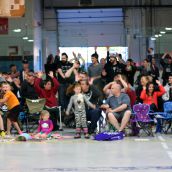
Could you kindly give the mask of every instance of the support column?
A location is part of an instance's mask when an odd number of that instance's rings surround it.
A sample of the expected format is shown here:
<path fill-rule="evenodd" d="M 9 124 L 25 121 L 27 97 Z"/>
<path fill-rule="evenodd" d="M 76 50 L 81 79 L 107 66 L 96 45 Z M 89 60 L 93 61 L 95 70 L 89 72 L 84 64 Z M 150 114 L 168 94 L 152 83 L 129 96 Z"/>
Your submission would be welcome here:
<path fill-rule="evenodd" d="M 145 19 L 145 10 L 140 8 L 130 8 L 125 10 L 125 16 L 127 16 L 125 20 L 125 24 L 127 31 L 127 44 L 129 48 L 129 57 L 133 59 L 135 61 L 140 63 L 145 57 L 146 59 L 146 42 Z"/>
<path fill-rule="evenodd" d="M 43 58 L 42 53 L 42 17 L 41 4 L 41 0 L 35 0 L 37 1 L 33 1 L 34 5 L 33 12 L 33 24 L 34 40 L 34 45 L 33 49 L 34 55 L 34 71 L 38 71 L 43 69 L 42 56 Z"/>

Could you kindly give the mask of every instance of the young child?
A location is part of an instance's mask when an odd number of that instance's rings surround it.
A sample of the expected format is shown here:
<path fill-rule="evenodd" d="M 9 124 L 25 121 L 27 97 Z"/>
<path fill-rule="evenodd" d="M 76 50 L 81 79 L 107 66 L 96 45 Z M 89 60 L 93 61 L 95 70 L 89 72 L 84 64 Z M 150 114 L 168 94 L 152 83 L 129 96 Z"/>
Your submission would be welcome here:
<path fill-rule="evenodd" d="M 34 136 L 36 138 L 45 138 L 49 137 L 51 132 L 52 132 L 53 128 L 53 124 L 51 120 L 48 118 L 50 118 L 50 114 L 47 110 L 43 110 L 41 113 L 40 118 L 38 129 L 37 132 L 39 133 Z"/>
<path fill-rule="evenodd" d="M 2 116 L 3 112 L 1 110 L 0 113 L 0 135 L 1 137 L 5 137 L 5 134 L 3 121 Z"/>
<path fill-rule="evenodd" d="M 1 108 L 0 113 L 0 135 L 1 137 L 5 137 L 4 125 L 2 116 L 3 114 L 2 107 L 3 109 L 2 105 L 0 108 Z M 2 91 L 1 86 L 2 86 L 0 83 L 0 99 L 3 98 L 4 93 Z"/>
<path fill-rule="evenodd" d="M 73 105 L 74 105 L 74 110 L 76 126 L 76 136 L 75 134 L 74 138 L 81 138 L 81 128 L 83 129 L 85 136 L 85 138 L 89 138 L 87 125 L 86 114 L 85 107 L 85 103 L 92 108 L 95 109 L 95 105 L 92 104 L 81 92 L 81 85 L 78 83 L 77 82 L 74 86 L 74 92 L 75 94 L 70 98 L 70 102 L 69 103 L 66 111 L 66 115 L 69 115 L 69 113 Z"/>
<path fill-rule="evenodd" d="M 8 108 L 7 119 L 7 134 L 10 135 L 11 125 L 13 124 L 14 126 L 17 130 L 19 134 L 22 134 L 22 131 L 21 131 L 19 126 L 17 122 L 18 120 L 18 116 L 20 111 L 19 102 L 17 98 L 11 90 L 11 86 L 7 83 L 3 83 L 2 86 L 2 90 L 4 93 L 4 95 L 2 99 L 0 99 L 0 105 L 6 104 Z"/>

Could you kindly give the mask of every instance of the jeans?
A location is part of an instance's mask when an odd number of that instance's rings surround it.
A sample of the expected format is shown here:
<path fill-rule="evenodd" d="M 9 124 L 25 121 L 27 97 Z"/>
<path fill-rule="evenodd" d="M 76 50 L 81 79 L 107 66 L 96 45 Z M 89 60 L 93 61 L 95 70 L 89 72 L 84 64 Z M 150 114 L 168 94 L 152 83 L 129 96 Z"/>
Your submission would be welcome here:
<path fill-rule="evenodd" d="M 70 84 L 60 84 L 59 89 L 59 104 L 61 107 L 63 111 L 65 109 L 66 110 L 69 100 L 67 96 L 66 95 L 66 91 L 69 85 Z"/>
<path fill-rule="evenodd" d="M 91 121 L 91 123 L 89 127 L 88 125 L 89 134 L 95 133 L 94 132 L 97 127 L 97 122 L 99 119 L 101 115 L 101 110 L 98 108 L 95 109 L 90 109 L 86 110 L 86 113 L 87 121 Z"/>

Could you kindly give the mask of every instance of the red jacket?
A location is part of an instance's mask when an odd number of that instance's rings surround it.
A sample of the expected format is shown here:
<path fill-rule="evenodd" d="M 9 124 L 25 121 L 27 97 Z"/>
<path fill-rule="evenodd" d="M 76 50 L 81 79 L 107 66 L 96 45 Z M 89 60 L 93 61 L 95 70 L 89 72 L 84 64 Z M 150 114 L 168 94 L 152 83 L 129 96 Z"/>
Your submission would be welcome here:
<path fill-rule="evenodd" d="M 46 100 L 46 101 L 45 105 L 49 107 L 53 107 L 58 106 L 57 97 L 56 99 L 56 94 L 58 90 L 60 84 L 59 83 L 56 78 L 54 78 L 52 79 L 54 84 L 54 85 L 51 90 L 46 90 L 40 87 L 40 82 L 43 80 L 39 78 L 36 78 L 34 83 L 34 87 L 40 98 L 45 98 Z"/>
<path fill-rule="evenodd" d="M 159 90 L 161 91 L 155 91 L 153 94 L 153 96 L 150 96 L 146 94 L 146 90 L 143 89 L 141 93 L 140 97 L 143 101 L 143 103 L 148 104 L 150 105 L 154 103 L 156 106 L 157 108 L 158 106 L 157 98 L 161 96 L 166 92 L 163 86 L 161 85 L 159 85 Z"/>

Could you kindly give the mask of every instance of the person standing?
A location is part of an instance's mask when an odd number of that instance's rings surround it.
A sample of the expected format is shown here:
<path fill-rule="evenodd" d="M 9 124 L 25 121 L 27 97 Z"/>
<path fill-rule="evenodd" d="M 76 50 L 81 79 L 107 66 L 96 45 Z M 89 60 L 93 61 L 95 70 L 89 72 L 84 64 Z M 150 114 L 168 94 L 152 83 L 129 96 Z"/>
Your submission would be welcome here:
<path fill-rule="evenodd" d="M 69 84 L 73 83 L 75 79 L 73 75 L 69 76 L 71 77 L 66 78 L 65 73 L 74 65 L 68 61 L 68 55 L 66 53 L 62 53 L 61 60 L 58 67 L 57 72 L 58 70 L 58 80 L 60 84 L 59 91 L 59 103 L 62 108 L 63 111 L 65 111 L 67 107 L 69 101 L 67 96 L 66 95 L 66 91 L 69 85 Z"/>

